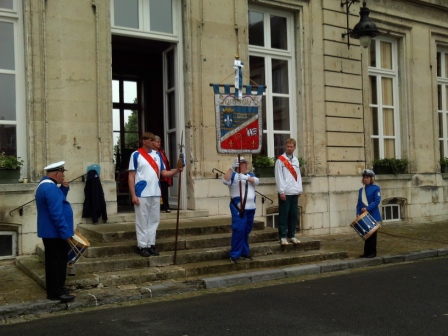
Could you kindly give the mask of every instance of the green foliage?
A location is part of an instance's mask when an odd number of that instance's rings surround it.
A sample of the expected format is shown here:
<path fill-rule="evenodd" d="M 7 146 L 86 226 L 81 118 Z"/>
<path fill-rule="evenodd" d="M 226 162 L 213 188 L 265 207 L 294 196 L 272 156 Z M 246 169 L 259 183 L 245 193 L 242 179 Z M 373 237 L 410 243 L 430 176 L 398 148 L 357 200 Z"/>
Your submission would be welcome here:
<path fill-rule="evenodd" d="M 448 158 L 446 157 L 442 158 L 440 161 L 440 165 L 443 166 L 448 166 Z"/>
<path fill-rule="evenodd" d="M 298 158 L 299 164 L 301 167 L 307 164 L 307 162 L 304 158 L 300 157 Z"/>
<path fill-rule="evenodd" d="M 10 169 L 14 170 L 19 169 L 23 165 L 24 161 L 14 156 L 7 156 L 3 151 L 0 155 L 0 169 Z"/>
<path fill-rule="evenodd" d="M 255 157 L 253 157 L 253 161 L 252 163 L 254 167 L 262 168 L 263 167 L 270 167 L 274 166 L 275 162 L 275 158 L 273 158 L 263 155 L 259 155 Z"/>
<path fill-rule="evenodd" d="M 405 158 L 401 159 L 391 158 L 385 158 L 383 159 L 376 159 L 372 162 L 374 171 L 379 170 L 378 168 L 389 168 L 391 169 L 393 174 L 404 174 L 409 163 L 409 161 Z"/>

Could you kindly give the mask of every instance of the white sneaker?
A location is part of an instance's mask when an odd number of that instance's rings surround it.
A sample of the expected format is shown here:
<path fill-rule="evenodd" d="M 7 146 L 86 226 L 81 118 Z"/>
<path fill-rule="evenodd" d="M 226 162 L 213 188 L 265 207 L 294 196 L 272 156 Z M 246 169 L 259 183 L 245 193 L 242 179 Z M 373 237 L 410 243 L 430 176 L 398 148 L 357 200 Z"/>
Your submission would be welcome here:
<path fill-rule="evenodd" d="M 290 242 L 294 244 L 296 244 L 296 245 L 301 243 L 297 238 L 293 237 L 289 239 Z"/>
<path fill-rule="evenodd" d="M 280 244 L 283 245 L 289 245 L 289 244 L 286 238 L 281 238 L 280 240 Z"/>

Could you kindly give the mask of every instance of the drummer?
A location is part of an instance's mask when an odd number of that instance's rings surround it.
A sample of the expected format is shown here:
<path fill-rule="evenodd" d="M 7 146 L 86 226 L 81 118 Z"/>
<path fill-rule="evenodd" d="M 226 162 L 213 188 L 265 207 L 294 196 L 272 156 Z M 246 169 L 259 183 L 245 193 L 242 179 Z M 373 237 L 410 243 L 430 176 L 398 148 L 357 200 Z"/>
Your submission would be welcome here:
<path fill-rule="evenodd" d="M 68 182 L 64 181 L 65 162 L 62 161 L 45 166 L 46 175 L 41 179 L 36 191 L 37 221 L 37 235 L 42 238 L 45 249 L 45 274 L 47 298 L 51 300 L 58 300 L 61 302 L 68 302 L 73 301 L 75 297 L 69 294 L 64 287 L 65 286 L 67 265 L 68 241 L 74 234 L 74 228 L 73 212 L 70 204 L 66 199 L 69 189 Z"/>
<path fill-rule="evenodd" d="M 358 216 L 367 211 L 379 224 L 382 220 L 379 208 L 379 205 L 381 201 L 381 191 L 378 185 L 374 184 L 375 174 L 372 170 L 366 169 L 361 172 L 363 187 L 359 189 L 358 200 L 356 208 L 356 214 Z M 372 258 L 376 257 L 377 251 L 377 230 L 370 237 L 365 240 L 364 252 L 359 258 Z"/>

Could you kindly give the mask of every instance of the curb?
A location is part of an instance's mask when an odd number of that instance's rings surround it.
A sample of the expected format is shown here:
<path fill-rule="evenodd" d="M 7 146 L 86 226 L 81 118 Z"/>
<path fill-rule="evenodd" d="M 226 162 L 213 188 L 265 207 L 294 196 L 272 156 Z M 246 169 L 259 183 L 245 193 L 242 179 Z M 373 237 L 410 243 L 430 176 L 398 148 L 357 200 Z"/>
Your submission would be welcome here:
<path fill-rule="evenodd" d="M 75 301 L 68 303 L 61 303 L 47 300 L 43 300 L 0 306 L 0 324 L 10 324 L 35 319 L 34 315 L 39 315 L 62 311 L 67 311 L 85 307 L 92 307 L 123 302 L 140 300 L 195 291 L 203 289 L 214 289 L 249 284 L 313 274 L 317 274 L 340 271 L 350 269 L 363 268 L 385 264 L 399 263 L 431 258 L 448 256 L 448 248 L 410 252 L 399 255 L 388 255 L 367 259 L 360 259 L 327 261 L 311 264 L 235 274 L 206 278 L 194 282 L 158 284 L 151 286 L 138 287 L 134 285 L 127 285 L 116 288 L 100 288 L 88 290 L 78 293 Z"/>

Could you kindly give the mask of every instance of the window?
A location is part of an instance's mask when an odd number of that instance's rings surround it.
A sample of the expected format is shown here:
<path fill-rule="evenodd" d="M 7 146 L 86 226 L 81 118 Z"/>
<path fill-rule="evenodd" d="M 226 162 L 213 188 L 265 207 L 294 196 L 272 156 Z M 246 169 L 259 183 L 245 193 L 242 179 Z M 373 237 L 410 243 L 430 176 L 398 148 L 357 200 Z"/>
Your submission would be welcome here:
<path fill-rule="evenodd" d="M 1 0 L 0 3 L 0 103 L 0 151 L 4 152 L 8 155 L 13 155 L 25 158 L 26 149 L 25 128 L 25 101 L 24 103 L 25 91 L 24 87 L 23 42 L 21 8 L 21 1 L 11 0 Z"/>
<path fill-rule="evenodd" d="M 437 93 L 439 129 L 439 138 L 440 158 L 448 157 L 448 89 L 448 49 L 440 49 L 437 53 Z"/>
<path fill-rule="evenodd" d="M 175 24 L 175 15 L 177 15 L 176 6 L 179 0 L 111 0 L 111 15 L 112 27 L 121 31 L 121 33 L 126 30 L 133 33 L 138 32 L 145 34 L 149 34 L 154 37 L 158 35 L 169 36 L 177 36 L 177 28 Z"/>
<path fill-rule="evenodd" d="M 369 67 L 370 93 L 370 107 L 372 127 L 372 147 L 375 159 L 392 158 L 401 158 L 399 119 L 398 74 L 398 68 L 397 41 L 392 39 L 382 38 L 377 38 L 372 41 L 370 48 Z"/>
<path fill-rule="evenodd" d="M 401 220 L 400 208 L 400 204 L 388 204 L 382 206 L 382 218 L 384 222 L 396 221 Z"/>
<path fill-rule="evenodd" d="M 16 251 L 17 247 L 16 245 L 17 237 L 17 233 L 13 231 L 0 231 L 0 259 L 3 259 L 12 258 L 16 256 Z M 0 0 L 0 4 L 1 6 L 1 2 Z"/>
<path fill-rule="evenodd" d="M 293 14 L 251 6 L 248 14 L 249 28 L 249 58 L 250 78 L 252 84 L 266 85 L 266 91 L 263 98 L 263 141 L 261 154 L 276 158 L 283 153 L 286 139 L 291 138 L 296 138 L 296 120 L 295 81 L 294 50 L 294 29 Z"/>

